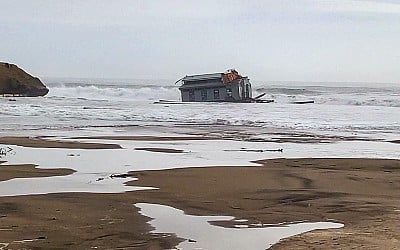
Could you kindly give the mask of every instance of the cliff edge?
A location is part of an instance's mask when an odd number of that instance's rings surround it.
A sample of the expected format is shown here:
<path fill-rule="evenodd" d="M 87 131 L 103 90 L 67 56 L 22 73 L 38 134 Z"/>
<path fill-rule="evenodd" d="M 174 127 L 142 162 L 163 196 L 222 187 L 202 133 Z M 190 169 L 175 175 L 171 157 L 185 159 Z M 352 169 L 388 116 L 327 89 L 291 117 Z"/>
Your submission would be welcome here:
<path fill-rule="evenodd" d="M 46 95 L 49 91 L 47 87 L 41 82 L 39 78 L 32 76 L 21 69 L 16 65 L 3 62 L 0 62 L 0 95 L 5 95 L 26 96 L 33 97 Z"/>

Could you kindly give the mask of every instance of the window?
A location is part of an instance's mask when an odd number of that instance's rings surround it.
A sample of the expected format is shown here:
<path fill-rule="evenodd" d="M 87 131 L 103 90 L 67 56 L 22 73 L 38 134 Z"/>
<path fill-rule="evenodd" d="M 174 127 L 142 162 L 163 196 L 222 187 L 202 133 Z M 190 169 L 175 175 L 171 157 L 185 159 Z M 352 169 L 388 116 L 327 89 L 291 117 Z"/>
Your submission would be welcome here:
<path fill-rule="evenodd" d="M 189 101 L 195 101 L 195 95 L 194 90 L 189 90 Z"/>
<path fill-rule="evenodd" d="M 228 97 L 232 97 L 232 89 L 231 88 L 227 88 L 226 91 L 227 91 L 227 95 Z"/>
<path fill-rule="evenodd" d="M 207 100 L 207 90 L 206 89 L 202 89 L 201 92 L 201 99 L 204 100 L 202 101 Z"/>
<path fill-rule="evenodd" d="M 219 89 L 214 89 L 214 99 L 216 100 L 220 98 L 219 91 Z"/>
<path fill-rule="evenodd" d="M 246 86 L 246 92 L 245 97 L 246 99 L 250 98 L 250 85 L 248 84 L 244 85 Z"/>

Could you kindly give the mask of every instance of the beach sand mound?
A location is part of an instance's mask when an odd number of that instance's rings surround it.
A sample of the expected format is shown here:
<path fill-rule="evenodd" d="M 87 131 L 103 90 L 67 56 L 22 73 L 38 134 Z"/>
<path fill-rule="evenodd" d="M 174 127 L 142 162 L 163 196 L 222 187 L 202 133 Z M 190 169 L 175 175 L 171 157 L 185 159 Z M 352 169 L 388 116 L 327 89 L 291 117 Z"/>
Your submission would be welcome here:
<path fill-rule="evenodd" d="M 46 95 L 49 91 L 47 87 L 41 82 L 39 78 L 33 76 L 27 73 L 16 65 L 3 62 L 0 62 L 0 95 L 26 96 L 34 97 L 38 96 L 42 96 Z"/>

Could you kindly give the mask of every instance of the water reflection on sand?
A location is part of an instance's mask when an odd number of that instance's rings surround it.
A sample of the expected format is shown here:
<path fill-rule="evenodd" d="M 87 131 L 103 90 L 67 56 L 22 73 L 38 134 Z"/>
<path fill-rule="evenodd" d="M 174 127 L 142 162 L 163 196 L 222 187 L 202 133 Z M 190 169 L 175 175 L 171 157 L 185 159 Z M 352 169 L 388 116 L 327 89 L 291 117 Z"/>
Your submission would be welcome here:
<path fill-rule="evenodd" d="M 92 192 L 109 193 L 129 191 L 139 189 L 123 185 L 128 179 L 109 178 L 110 174 L 121 173 L 126 173 L 130 171 L 153 170 L 189 167 L 220 166 L 259 166 L 251 161 L 275 158 L 329 158 L 333 157 L 340 158 L 387 158 L 398 159 L 400 145 L 386 142 L 362 141 L 346 141 L 334 143 L 308 143 L 304 144 L 292 143 L 254 142 L 224 140 L 205 140 L 181 141 L 177 140 L 167 141 L 129 141 L 107 140 L 91 140 L 87 139 L 83 141 L 121 144 L 122 149 L 100 149 L 96 150 L 80 149 L 38 148 L 4 145 L 12 147 L 14 153 L 2 159 L 7 161 L 7 164 L 36 164 L 40 168 L 70 168 L 78 171 L 72 175 L 53 177 L 17 179 L 0 182 L 0 196 L 65 192 Z M 177 154 L 136 150 L 134 148 L 154 148 L 182 150 L 184 153 Z M 276 149 L 284 149 L 281 151 L 272 151 Z"/>
<path fill-rule="evenodd" d="M 344 226 L 343 224 L 330 222 L 317 222 L 313 223 L 307 222 L 280 225 L 264 227 L 260 224 L 258 228 L 253 225 L 247 228 L 243 227 L 227 228 L 212 225 L 208 222 L 215 221 L 224 221 L 235 219 L 229 216 L 198 216 L 186 215 L 183 211 L 167 206 L 155 204 L 139 203 L 134 205 L 141 209 L 140 213 L 154 219 L 149 222 L 154 228 L 153 233 L 168 233 L 175 234 L 179 237 L 186 239 L 176 247 L 179 249 L 228 249 L 232 250 L 253 249 L 265 249 L 270 247 L 281 239 L 289 237 L 298 234 L 319 229 L 329 229 L 340 228 Z"/>

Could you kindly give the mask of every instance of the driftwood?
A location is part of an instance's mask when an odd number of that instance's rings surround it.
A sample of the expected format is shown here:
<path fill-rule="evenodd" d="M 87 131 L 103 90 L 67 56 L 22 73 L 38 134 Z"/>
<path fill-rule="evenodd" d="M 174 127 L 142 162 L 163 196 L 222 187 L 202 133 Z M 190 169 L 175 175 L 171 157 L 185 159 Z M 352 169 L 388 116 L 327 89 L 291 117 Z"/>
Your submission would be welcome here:
<path fill-rule="evenodd" d="M 248 98 L 250 99 L 238 100 L 225 100 L 211 101 L 207 101 L 205 102 L 212 103 L 272 103 L 275 101 L 271 99 L 262 99 Z M 158 101 L 153 102 L 153 104 L 184 104 L 184 105 L 196 103 L 205 103 L 203 102 L 184 102 L 168 100 L 163 100 L 161 99 Z"/>
<path fill-rule="evenodd" d="M 132 175 L 127 173 L 123 173 L 125 174 L 112 174 L 111 173 L 110 178 L 125 178 L 132 177 Z"/>
<path fill-rule="evenodd" d="M 293 104 L 307 104 L 314 103 L 314 100 L 309 100 L 307 101 L 297 101 L 291 103 Z"/>
<path fill-rule="evenodd" d="M 283 152 L 283 149 L 249 149 L 241 148 L 243 149 L 233 150 L 225 150 L 223 151 L 232 152 Z"/>
<path fill-rule="evenodd" d="M 0 150 L 0 158 L 5 157 L 7 154 L 12 152 L 13 150 L 12 148 L 8 147 L 1 147 Z"/>

